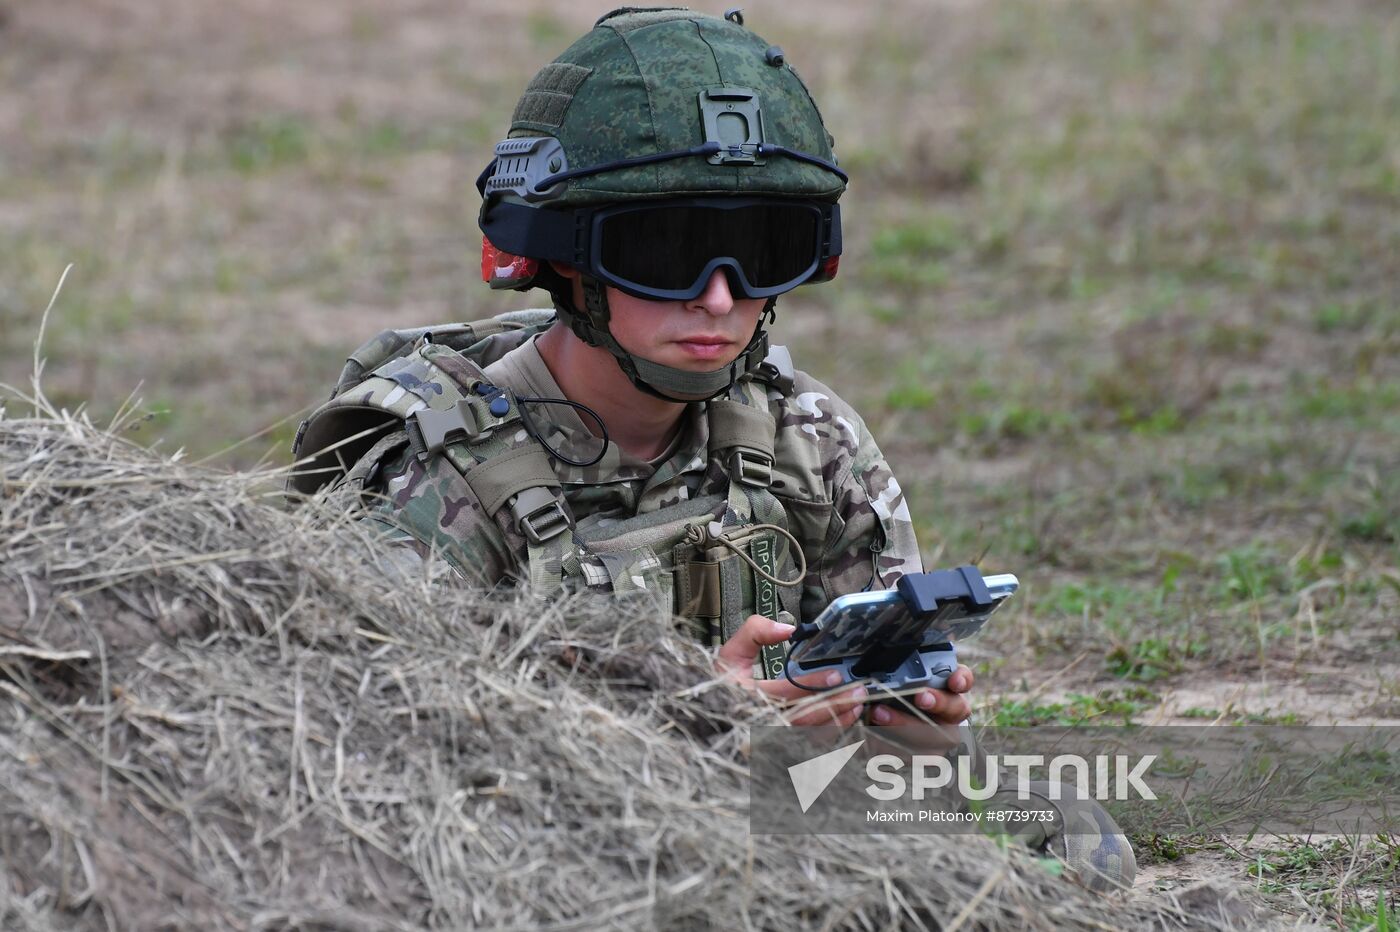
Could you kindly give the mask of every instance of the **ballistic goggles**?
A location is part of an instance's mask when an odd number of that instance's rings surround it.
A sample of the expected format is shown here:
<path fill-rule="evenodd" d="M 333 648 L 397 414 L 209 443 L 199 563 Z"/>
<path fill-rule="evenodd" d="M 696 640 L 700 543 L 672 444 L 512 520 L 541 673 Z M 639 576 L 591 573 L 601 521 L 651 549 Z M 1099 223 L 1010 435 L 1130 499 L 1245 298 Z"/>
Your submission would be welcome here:
<path fill-rule="evenodd" d="M 690 300 L 702 294 L 716 269 L 724 269 L 732 294 L 744 298 L 770 298 L 805 283 L 829 280 L 835 275 L 841 249 L 840 212 L 836 204 L 770 198 L 719 197 L 664 200 L 557 210 L 502 201 L 491 205 L 483 214 L 481 225 L 493 256 L 483 263 L 483 274 L 494 287 L 512 287 L 509 277 L 522 271 L 517 257 L 557 261 L 573 267 L 635 297 L 651 300 Z"/>

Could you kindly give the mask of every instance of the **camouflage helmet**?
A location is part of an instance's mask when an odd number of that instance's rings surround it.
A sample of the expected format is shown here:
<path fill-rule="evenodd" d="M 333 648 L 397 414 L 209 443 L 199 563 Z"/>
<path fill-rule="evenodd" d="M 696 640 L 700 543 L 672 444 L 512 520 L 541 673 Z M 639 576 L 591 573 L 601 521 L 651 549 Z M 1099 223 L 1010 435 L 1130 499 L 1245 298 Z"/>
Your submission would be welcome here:
<path fill-rule="evenodd" d="M 587 343 L 607 349 L 638 388 L 671 401 L 702 400 L 724 392 L 740 374 L 759 365 L 767 349 L 765 331 L 777 294 L 803 283 L 828 280 L 834 273 L 841 249 L 838 199 L 846 188 L 846 175 L 836 164 L 832 139 L 808 90 L 780 50 L 746 29 L 737 9 L 718 19 L 681 8 L 622 8 L 605 15 L 584 35 L 533 77 L 514 111 L 510 131 L 477 183 L 484 200 L 478 220 L 484 234 L 482 275 L 495 288 L 548 287 L 561 317 Z M 629 204 L 643 207 L 685 204 L 693 208 L 736 207 L 758 211 L 798 210 L 806 252 L 775 280 L 753 284 L 735 259 L 718 258 L 704 268 L 705 279 L 721 266 L 738 294 L 769 299 L 748 347 L 731 366 L 700 374 L 664 366 L 629 354 L 609 334 L 605 283 L 656 301 L 694 296 L 695 291 L 636 291 L 601 267 L 596 244 L 599 212 Z M 568 284 L 541 259 L 561 262 L 583 271 L 584 307 L 576 307 Z"/>

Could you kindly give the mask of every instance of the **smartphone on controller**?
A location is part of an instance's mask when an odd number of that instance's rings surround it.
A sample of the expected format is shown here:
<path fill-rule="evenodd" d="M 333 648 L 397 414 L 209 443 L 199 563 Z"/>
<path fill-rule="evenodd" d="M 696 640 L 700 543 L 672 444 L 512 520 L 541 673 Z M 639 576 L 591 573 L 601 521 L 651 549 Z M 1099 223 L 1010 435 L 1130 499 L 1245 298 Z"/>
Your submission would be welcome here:
<path fill-rule="evenodd" d="M 1001 574 L 984 577 L 973 566 L 907 576 L 896 589 L 853 593 L 836 598 L 813 622 L 815 630 L 789 650 L 788 675 L 794 677 L 820 670 L 836 669 L 843 673 L 843 681 L 835 689 L 856 681 L 868 681 L 893 691 L 922 687 L 942 688 L 957 666 L 955 642 L 973 636 L 1020 584 L 1013 574 Z"/>

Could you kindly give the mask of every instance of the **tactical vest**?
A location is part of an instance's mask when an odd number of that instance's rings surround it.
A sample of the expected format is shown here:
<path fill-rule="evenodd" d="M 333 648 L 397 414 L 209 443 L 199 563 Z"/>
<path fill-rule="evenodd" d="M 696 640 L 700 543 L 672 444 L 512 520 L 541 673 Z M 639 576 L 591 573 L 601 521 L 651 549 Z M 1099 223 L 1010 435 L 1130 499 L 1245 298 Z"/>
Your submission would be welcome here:
<path fill-rule="evenodd" d="M 785 347 L 773 347 L 758 370 L 740 380 L 727 398 L 707 402 L 708 458 L 727 478 L 727 490 L 621 520 L 594 513 L 576 521 L 544 446 L 526 427 L 514 389 L 492 383 L 485 370 L 500 357 L 552 323 L 553 310 L 529 310 L 464 324 L 385 331 L 351 354 L 331 398 L 302 423 L 292 449 L 299 466 L 288 482 L 289 491 L 308 495 L 332 483 L 362 487 L 371 481 L 383 458 L 407 444 L 418 458 L 446 457 L 502 532 L 524 537 L 526 553 L 516 575 L 542 594 L 578 587 L 617 594 L 649 593 L 676 615 L 691 620 L 698 635 L 715 645 L 725 641 L 752 612 L 775 618 L 781 610 L 798 615 L 804 562 L 780 500 L 770 492 L 776 424 L 768 409 L 768 386 L 790 393 L 794 371 Z M 765 649 L 760 663 L 765 676 L 780 676 L 786 653 L 781 646 Z M 432 544 L 438 527 L 416 527 L 400 513 L 394 519 L 417 539 Z M 431 370 L 429 377 L 404 375 L 408 368 Z"/>

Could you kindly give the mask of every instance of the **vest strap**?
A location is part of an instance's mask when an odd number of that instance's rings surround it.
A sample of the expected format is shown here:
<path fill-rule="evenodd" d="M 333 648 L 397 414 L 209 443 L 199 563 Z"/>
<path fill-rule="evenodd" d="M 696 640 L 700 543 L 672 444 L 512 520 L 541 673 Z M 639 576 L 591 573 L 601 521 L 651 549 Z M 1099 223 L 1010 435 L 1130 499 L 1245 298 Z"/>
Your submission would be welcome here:
<path fill-rule="evenodd" d="M 564 523 L 549 537 L 538 539 L 530 537 L 527 529 L 527 565 L 526 569 L 529 586 L 533 592 L 546 596 L 554 594 L 562 586 L 564 578 L 564 564 L 570 555 L 572 538 L 562 532 L 570 526 Z"/>
<path fill-rule="evenodd" d="M 736 485 L 753 489 L 767 489 L 772 483 L 775 448 L 776 421 L 768 411 L 724 398 L 709 402 L 708 414 L 710 454 L 718 457 L 731 481 L 731 490 Z M 736 511 L 746 510 L 740 506 Z"/>
<path fill-rule="evenodd" d="M 550 593 L 562 583 L 562 561 L 572 539 L 567 533 L 574 523 L 559 480 L 542 445 L 531 435 L 515 447 L 504 429 L 521 423 L 519 405 L 511 393 L 488 390 L 484 396 L 480 389 L 487 384 L 483 369 L 472 360 L 446 347 L 426 346 L 423 354 L 468 393 L 448 412 L 418 412 L 416 427 L 424 457 L 434 452 L 434 444 L 460 472 L 485 511 L 500 525 L 512 524 L 526 539 L 526 570 L 532 589 Z M 504 328 L 480 327 L 482 333 L 496 332 Z M 507 402 L 500 411 L 496 406 L 502 397 Z M 509 504 L 510 516 L 498 514 Z"/>
<path fill-rule="evenodd" d="M 558 488 L 561 484 L 542 449 L 536 443 L 527 443 L 490 457 L 464 473 L 464 477 L 487 512 L 494 514 L 514 496 L 527 490 L 538 488 L 543 495 L 551 501 L 556 501 L 546 488 Z M 542 502 L 533 498 L 522 504 L 515 517 L 534 515 L 542 508 Z"/>
<path fill-rule="evenodd" d="M 709 448 L 712 453 L 734 449 L 744 450 L 772 463 L 775 451 L 776 420 L 768 411 L 727 399 L 709 401 L 708 412 L 709 434 Z"/>

